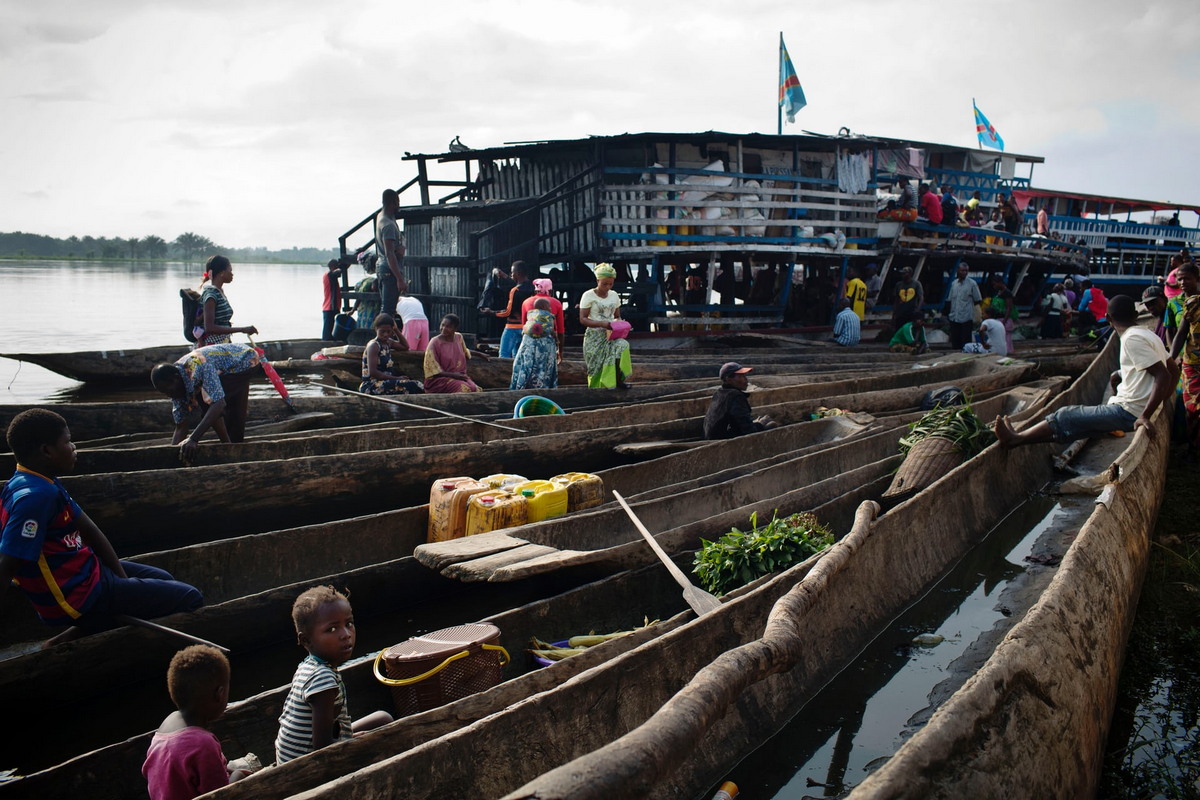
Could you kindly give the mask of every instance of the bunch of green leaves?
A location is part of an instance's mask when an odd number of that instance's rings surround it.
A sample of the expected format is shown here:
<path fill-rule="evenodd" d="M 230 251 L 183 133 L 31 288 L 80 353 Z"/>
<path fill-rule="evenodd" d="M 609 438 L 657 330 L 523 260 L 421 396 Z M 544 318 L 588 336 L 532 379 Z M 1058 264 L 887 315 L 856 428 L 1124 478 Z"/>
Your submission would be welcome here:
<path fill-rule="evenodd" d="M 765 575 L 787 568 L 804 560 L 830 545 L 833 540 L 832 532 L 809 513 L 799 513 L 780 518 L 776 511 L 770 522 L 760 527 L 757 523 L 757 512 L 750 517 L 750 530 L 744 532 L 736 527 L 715 541 L 702 540 L 702 545 L 694 560 L 693 571 L 705 588 L 714 594 L 721 595 Z"/>
<path fill-rule="evenodd" d="M 937 406 L 909 426 L 909 433 L 900 439 L 900 452 L 905 455 L 918 442 L 929 437 L 938 437 L 950 440 L 966 458 L 970 458 L 983 450 L 995 440 L 995 435 L 973 411 L 969 401 L 961 405 Z"/>

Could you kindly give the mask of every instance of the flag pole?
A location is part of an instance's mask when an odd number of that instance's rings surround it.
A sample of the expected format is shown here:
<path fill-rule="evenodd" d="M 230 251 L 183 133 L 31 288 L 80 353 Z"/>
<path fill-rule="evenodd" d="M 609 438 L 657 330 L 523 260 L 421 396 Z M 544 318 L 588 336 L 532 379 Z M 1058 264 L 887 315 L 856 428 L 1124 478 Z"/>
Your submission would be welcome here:
<path fill-rule="evenodd" d="M 973 121 L 977 128 L 977 149 L 982 150 L 982 141 L 978 134 L 978 122 L 975 113 L 977 107 L 975 98 L 972 98 L 973 112 Z"/>
<path fill-rule="evenodd" d="M 779 43 L 777 84 L 782 88 L 783 64 L 783 46 L 782 31 L 779 32 Z M 777 135 L 782 135 L 782 105 L 779 101 L 778 95 L 780 90 L 777 88 L 776 92 L 777 98 Z"/>

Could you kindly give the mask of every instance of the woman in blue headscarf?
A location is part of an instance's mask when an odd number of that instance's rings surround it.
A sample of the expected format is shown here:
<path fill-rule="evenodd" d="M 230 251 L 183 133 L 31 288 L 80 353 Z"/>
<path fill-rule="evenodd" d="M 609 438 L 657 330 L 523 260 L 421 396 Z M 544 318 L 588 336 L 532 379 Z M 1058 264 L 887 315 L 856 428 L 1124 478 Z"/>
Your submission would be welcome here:
<path fill-rule="evenodd" d="M 593 269 L 597 280 L 596 288 L 584 293 L 579 304 L 579 320 L 586 329 L 583 346 L 583 353 L 588 376 L 588 385 L 592 388 L 627 388 L 627 381 L 632 373 L 628 341 L 624 337 L 630 326 L 620 318 L 620 297 L 613 289 L 616 276 L 616 270 L 608 263 L 600 263 Z"/>

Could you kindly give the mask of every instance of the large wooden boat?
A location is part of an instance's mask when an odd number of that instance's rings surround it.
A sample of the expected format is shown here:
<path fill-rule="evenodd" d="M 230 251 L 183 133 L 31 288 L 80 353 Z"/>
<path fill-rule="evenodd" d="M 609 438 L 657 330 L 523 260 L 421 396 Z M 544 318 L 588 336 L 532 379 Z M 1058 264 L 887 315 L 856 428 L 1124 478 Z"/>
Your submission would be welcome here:
<path fill-rule="evenodd" d="M 524 798 L 640 796 L 695 797 L 765 736 L 789 718 L 877 632 L 1025 495 L 1049 478 L 1051 446 L 1028 447 L 1008 452 L 993 446 L 883 516 L 860 512 L 855 528 L 818 561 L 795 567 L 722 604 L 718 610 L 691 621 L 565 683 L 461 729 L 296 796 L 354 798 L 396 794 L 411 797 L 505 795 Z M 1055 406 L 1098 399 L 1115 356 L 1115 348 L 1051 404 Z M 563 710 L 589 708 L 587 715 Z"/>

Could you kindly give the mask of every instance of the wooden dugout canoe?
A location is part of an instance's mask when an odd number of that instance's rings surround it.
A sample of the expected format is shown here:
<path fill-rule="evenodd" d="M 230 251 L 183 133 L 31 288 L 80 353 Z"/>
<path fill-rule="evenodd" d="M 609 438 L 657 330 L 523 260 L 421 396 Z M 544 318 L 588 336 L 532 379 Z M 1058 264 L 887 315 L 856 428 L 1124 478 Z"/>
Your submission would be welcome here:
<path fill-rule="evenodd" d="M 408 556 L 424 541 L 428 512 L 423 504 L 409 509 L 271 533 L 244 536 L 142 555 L 138 560 L 159 567 L 200 588 L 210 603 L 325 574 L 332 568 L 351 569 L 376 561 Z M 554 570 L 587 567 L 592 573 L 638 565 L 645 554 L 629 538 L 630 530 L 617 515 L 617 525 L 611 526 L 612 504 L 597 523 L 596 511 L 507 532 L 471 537 L 448 549 L 430 546 L 429 564 L 457 578 L 509 581 Z M 861 427 L 842 418 L 832 418 L 754 438 L 749 449 L 745 443 L 716 443 L 662 459 L 623 466 L 599 472 L 608 487 L 630 497 L 659 498 L 673 486 L 680 492 L 749 474 L 859 431 Z M 39 640 L 46 632 L 11 587 L 0 615 L 0 646 Z M 848 396 L 878 414 L 912 410 L 928 388 L 922 386 Z M 1013 385 L 1022 374 L 1016 370 L 1002 370 L 960 382 L 978 394 Z M 1018 398 L 1035 396 L 1036 390 L 1018 386 L 1001 399 L 981 401 L 979 410 L 1017 410 Z M 839 464 L 879 458 L 894 452 L 894 444 L 883 443 L 840 456 Z M 766 406 L 766 410 L 785 423 L 804 418 L 812 403 Z M 800 471 L 785 473 L 787 481 L 813 480 L 832 464 L 832 455 L 822 459 L 810 478 Z M 661 423 L 653 431 L 691 430 L 701 424 L 698 418 Z M 695 510 L 684 503 L 682 512 L 663 512 L 673 528 L 676 513 L 694 516 Z M 697 507 L 709 507 L 719 498 L 700 495 Z M 899 425 L 904 420 L 889 420 L 887 427 Z"/>
<path fill-rule="evenodd" d="M 151 368 L 159 363 L 176 361 L 196 346 L 185 342 L 179 345 L 169 345 L 144 348 L 127 348 L 59 353 L 0 353 L 0 357 L 32 363 L 72 379 L 84 382 L 114 382 L 147 381 Z M 307 358 L 331 343 L 320 340 L 269 340 L 256 343 L 271 361 L 295 358 Z"/>
<path fill-rule="evenodd" d="M 1153 438 L 1140 431 L 1106 472 L 1107 482 L 1089 518 L 1068 550 L 1050 584 L 1033 608 L 1010 630 L 982 668 L 961 687 L 899 751 L 849 795 L 853 799 L 993 797 L 1011 794 L 1016 786 L 1027 797 L 1094 797 L 1098 788 L 1124 653 L 1145 574 L 1151 534 L 1164 491 L 1164 477 L 1169 447 L 1169 423 L 1166 414 L 1158 414 Z"/>
<path fill-rule="evenodd" d="M 201 589 L 211 604 L 278 585 L 318 577 L 335 568 L 352 569 L 376 561 L 408 556 L 424 542 L 427 517 L 425 504 L 408 509 L 289 530 L 249 535 L 148 554 L 134 559 L 156 566 Z M 557 570 L 587 568 L 592 575 L 640 564 L 645 556 L 611 503 L 607 508 L 519 529 L 473 537 L 445 546 L 429 546 L 428 563 L 457 579 L 510 581 Z M 725 495 L 696 489 L 790 461 L 833 440 L 862 429 L 842 418 L 832 418 L 754 437 L 753 444 L 726 442 L 714 443 L 666 458 L 599 472 L 608 487 L 630 497 L 661 498 L 666 491 L 689 492 L 695 501 L 660 506 L 664 527 L 676 527 L 679 519 L 692 519 L 699 509 L 713 508 L 733 500 Z M 894 451 L 896 432 L 889 439 L 799 462 L 812 465 L 812 474 L 790 466 L 780 472 L 784 484 L 815 480 L 828 469 L 884 457 Z M 13 587 L 8 587 L 0 616 L 0 647 L 36 641 L 47 634 Z M 903 390 L 861 394 L 853 397 L 876 411 L 910 410 L 926 392 L 926 386 Z M 1020 372 L 1004 370 L 962 383 L 978 391 L 1014 384 Z M 806 417 L 809 404 L 766 407 L 778 419 L 786 423 Z M 699 418 L 652 426 L 654 433 L 698 427 Z M 739 489 L 741 499 L 749 492 L 779 493 L 759 482 L 754 489 Z M 996 407 L 995 401 L 982 401 L 980 411 Z M 1013 389 L 1017 398 L 1033 390 Z M 892 428 L 904 420 L 892 420 L 885 424 Z"/>
<path fill-rule="evenodd" d="M 282 769 L 267 780 L 230 787 L 252 797 L 281 797 L 373 762 L 381 751 L 396 752 L 449 732 L 556 685 L 602 661 L 683 624 L 689 616 L 676 585 L 656 563 L 485 618 L 502 629 L 502 642 L 516 659 L 505 671 L 506 683 L 484 693 L 400 721 L 366 739 L 358 739 Z M 6 785 L 13 797 L 41 797 L 72 793 L 86 786 L 98 798 L 123 797 L 141 790 L 144 784 L 139 771 L 151 734 L 145 733 L 98 749 Z M 893 456 L 881 463 L 827 480 L 826 486 L 794 491 L 690 524 L 694 536 L 716 536 L 733 525 L 744 525 L 750 513 L 768 514 L 777 508 L 783 513 L 812 509 L 836 529 L 844 529 L 859 500 L 885 488 L 897 459 Z M 418 598 L 436 597 L 436 587 L 444 585 L 408 558 L 343 575 L 354 594 L 357 608 L 402 607 Z M 279 686 L 235 704 L 213 727 L 228 753 L 270 754 L 286 686 Z M 529 670 L 523 650 L 529 636 L 567 635 L 575 631 L 628 629 L 647 618 L 663 620 L 655 626 L 545 670 Z M 392 705 L 385 689 L 375 681 L 369 660 L 342 668 L 354 714 Z M 252 598 L 260 613 L 287 619 L 283 604 L 300 586 Z M 180 615 L 173 620 L 182 627 L 197 615 Z M 370 621 L 360 612 L 360 629 L 370 630 Z M 150 637 L 139 642 L 146 647 L 163 647 Z M 832 496 L 814 509 L 813 497 Z M 214 631 L 217 625 L 202 625 L 187 629 Z M 236 646 L 233 661 L 236 677 L 239 653 Z M 839 494 L 838 487 L 853 487 Z M 368 572 L 377 576 L 368 583 Z"/>
<path fill-rule="evenodd" d="M 714 377 L 706 376 L 679 382 L 667 381 L 636 384 L 623 391 L 590 389 L 582 386 L 532 391 L 491 391 L 472 393 L 411 395 L 397 398 L 414 405 L 468 416 L 493 415 L 511 418 L 517 401 L 534 393 L 551 399 L 566 410 L 641 402 L 651 398 L 688 391 L 713 391 L 719 383 Z M 75 441 L 80 442 L 131 433 L 154 432 L 169 437 L 173 428 L 170 401 L 164 398 L 127 402 L 99 402 L 46 404 L 66 419 Z M 366 398 L 341 396 L 306 396 L 294 400 L 300 412 L 332 412 L 340 425 L 359 425 L 387 421 L 427 419 L 438 415 L 434 412 L 383 403 Z M 281 420 L 290 415 L 289 409 L 276 397 L 250 398 L 248 420 L 250 424 Z M 785 376 L 763 376 L 755 382 L 771 386 L 838 381 L 844 377 L 832 370 L 813 374 L 798 373 Z M 14 415 L 29 408 L 31 404 L 0 404 L 0 427 L 6 428 Z M 849 371 L 850 376 L 892 374 L 908 368 L 910 364 L 901 367 L 875 367 Z M 936 359 L 925 359 L 922 364 L 936 363 Z M 947 363 L 962 359 L 948 358 Z"/>
<path fill-rule="evenodd" d="M 293 638 L 287 612 L 297 593 L 316 582 L 347 586 L 360 609 L 424 607 L 427 611 L 450 602 L 460 609 L 479 608 L 481 603 L 494 607 L 507 588 L 501 585 L 467 587 L 437 575 L 408 557 L 284 586 L 275 586 L 255 594 L 164 619 L 164 623 L 205 638 L 217 640 L 237 653 L 273 644 L 285 644 Z M 122 629 L 84 638 L 74 642 L 0 662 L 0 689 L 21 707 L 37 708 L 49 704 L 88 705 L 84 697 L 74 698 L 63 687 L 82 659 L 89 664 L 89 686 L 101 681 L 116 698 L 121 686 L 140 680 L 161 679 L 166 662 L 179 645 L 176 641 L 152 634 L 147 638 L 143 629 Z M 839 496 L 846 489 L 860 489 L 864 482 L 884 479 L 896 463 L 891 455 L 882 462 L 793 493 L 787 501 L 811 508 L 815 500 Z M 523 601 L 547 592 L 546 587 L 574 585 L 578 578 L 561 574 L 548 581 L 544 576 L 516 587 Z M 427 619 L 416 623 L 424 629 L 469 621 L 469 617 L 430 623 Z M 723 517 L 726 524 L 744 524 L 750 510 Z M 677 509 L 684 505 L 678 498 L 664 498 L 649 504 L 653 508 L 674 502 Z M 829 420 L 825 428 L 847 427 L 842 420 Z M 279 542 L 276 551 L 283 554 L 290 548 Z M 635 506 L 644 512 L 648 508 L 634 497 Z M 646 564 L 652 556 L 647 550 L 639 563 Z M 767 486 L 762 479 L 751 475 L 748 480 Z M 287 659 L 295 659 L 287 647 Z"/>
<path fill-rule="evenodd" d="M 315 579 L 332 571 L 353 569 L 412 555 L 414 548 L 425 541 L 428 521 L 428 506 L 422 503 L 395 511 L 325 524 L 214 541 L 145 555 L 137 560 L 161 568 L 204 591 L 208 603 L 217 603 L 307 579 Z M 834 442 L 861 434 L 867 427 L 837 417 L 769 432 L 752 451 L 726 442 L 713 443 L 690 453 L 656 459 L 651 469 L 629 465 L 599 472 L 607 487 L 636 499 L 643 491 L 715 471 L 715 465 L 753 464 L 767 454 L 798 454 L 815 452 Z M 34 617 L 16 588 L 9 587 L 0 627 L 0 645 L 31 641 L 45 636 L 45 629 Z M 695 520 L 698 514 L 684 501 L 667 497 L 653 504 L 664 516 Z M 567 521 L 591 522 L 587 515 L 576 514 L 523 527 L 530 529 L 552 524 L 557 531 L 571 527 Z M 868 453 L 870 461 L 893 453 L 895 445 L 876 444 Z M 757 480 L 754 484 L 769 497 L 769 485 Z"/>
<path fill-rule="evenodd" d="M 207 442 L 196 455 L 195 466 L 272 460 L 453 443 L 476 443 L 518 437 L 523 435 L 473 423 L 433 420 L 398 422 L 306 432 L 296 435 L 249 438 L 239 446 Z M 1015 372 L 1012 368 L 992 367 L 987 361 L 964 361 L 922 376 L 914 373 L 848 376 L 837 380 L 791 384 L 772 376 L 755 377 L 751 401 L 761 414 L 768 405 L 810 399 L 810 409 L 823 405 L 876 411 L 915 406 L 921 401 L 917 389 L 929 381 L 946 380 L 976 393 L 1000 386 L 995 379 Z M 672 385 L 677 391 L 668 397 L 658 396 L 612 408 L 575 411 L 567 414 L 498 421 L 534 433 L 581 431 L 610 426 L 614 420 L 631 425 L 703 416 L 713 391 L 712 383 L 695 390 L 692 383 Z M 180 468 L 178 447 L 166 444 L 129 448 L 81 448 L 75 475 Z M 11 454 L 0 454 L 0 475 L 16 466 Z M 895 391 L 900 402 L 889 403 L 886 392 Z M 927 378 L 916 386 L 907 382 Z M 659 438 L 671 438 L 666 431 Z"/>
<path fill-rule="evenodd" d="M 511 417 L 517 401 L 530 394 L 540 394 L 553 400 L 565 409 L 642 401 L 662 394 L 699 389 L 703 385 L 695 381 L 684 384 L 635 386 L 624 392 L 593 390 L 582 387 L 568 387 L 551 390 L 482 392 L 447 395 L 443 394 L 405 396 L 398 398 L 417 406 L 469 416 L 496 415 Z M 45 404 L 66 419 L 75 441 L 84 441 L 129 433 L 154 432 L 169 438 L 173 428 L 170 401 L 164 398 L 129 402 L 113 402 Z M 306 396 L 295 400 L 298 409 L 305 412 L 332 412 L 340 425 L 360 425 L 386 421 L 427 419 L 438 415 L 434 412 L 388 404 L 365 398 L 342 396 Z M 250 398 L 249 423 L 281 420 L 289 416 L 288 408 L 277 398 Z M 0 404 L 0 426 L 6 428 L 14 415 L 29 408 L 31 404 Z"/>
<path fill-rule="evenodd" d="M 583 436 L 573 431 L 495 441 L 466 447 L 454 444 L 194 467 L 183 473 L 159 470 L 66 477 L 63 483 L 94 520 L 98 521 L 120 554 L 129 554 L 309 522 L 334 519 L 425 502 L 431 479 L 453 475 L 482 475 L 499 472 L 518 472 L 529 477 L 546 477 L 565 471 L 595 471 L 630 460 L 613 452 L 616 444 L 660 438 L 669 430 L 666 419 L 698 436 L 698 419 L 680 421 L 675 405 L 667 402 L 663 421 L 594 430 Z M 888 385 L 919 384 L 921 378 L 931 376 L 931 370 L 913 370 L 876 379 Z M 954 370 L 961 376 L 976 368 L 1022 375 L 1028 367 L 993 367 L 983 362 L 970 362 Z M 777 390 L 775 397 L 820 397 L 820 387 L 801 386 Z M 870 385 L 868 378 L 849 382 L 848 386 Z M 694 413 L 701 414 L 708 401 L 700 400 Z M 163 519 L 171 519 L 170 531 L 163 531 Z M 188 508 L 188 514 L 175 514 L 178 508 Z"/>
<path fill-rule="evenodd" d="M 453 578 L 466 581 L 510 581 L 582 565 L 628 568 L 630 558 L 641 559 L 642 545 L 637 533 L 624 524 L 624 511 L 610 503 L 571 518 L 534 527 L 512 529 L 419 546 L 414 554 L 423 563 Z M 920 417 L 917 412 L 876 422 L 886 429 L 860 436 L 837 447 L 806 454 L 760 452 L 761 458 L 746 466 L 726 465 L 717 471 L 681 479 L 667 487 L 648 488 L 638 496 L 643 499 L 660 498 L 666 493 L 683 500 L 687 513 L 746 504 L 749 498 L 721 489 L 737 487 L 736 477 L 751 468 L 759 475 L 777 475 L 781 486 L 806 486 L 826 476 L 881 459 L 898 452 L 899 439 L 906 431 L 903 425 Z M 1016 414 L 1045 402 L 1049 391 L 1019 387 L 1001 395 L 975 403 L 976 412 L 990 419 L 999 413 Z M 638 515 L 654 531 L 677 526 L 675 503 L 671 503 L 664 514 L 657 517 L 652 508 Z M 641 472 L 649 479 L 654 461 L 627 468 L 626 473 Z M 699 542 L 673 540 L 663 542 L 679 549 L 696 548 Z M 702 450 L 679 455 L 677 459 L 704 458 Z M 743 440 L 758 452 L 761 446 L 753 440 Z"/>
<path fill-rule="evenodd" d="M 815 563 L 792 568 L 707 614 L 498 714 L 296 796 L 306 798 L 478 796 L 521 798 L 576 798 L 624 796 L 695 797 L 766 736 L 783 724 L 890 620 L 1025 495 L 1048 477 L 1051 446 L 1028 447 L 1006 453 L 994 446 L 874 521 L 864 513 L 852 532 Z M 1116 355 L 1113 350 L 1051 404 L 1056 406 L 1099 398 Z M 957 499 L 954 513 L 946 513 L 951 498 Z M 585 716 L 562 711 L 589 708 Z"/>

